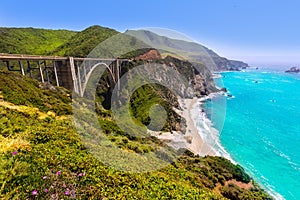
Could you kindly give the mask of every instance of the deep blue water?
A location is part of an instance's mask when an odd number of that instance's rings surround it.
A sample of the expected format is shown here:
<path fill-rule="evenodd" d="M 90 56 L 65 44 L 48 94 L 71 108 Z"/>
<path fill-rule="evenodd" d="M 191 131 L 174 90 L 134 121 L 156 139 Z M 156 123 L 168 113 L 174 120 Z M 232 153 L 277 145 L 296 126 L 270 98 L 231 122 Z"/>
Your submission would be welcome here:
<path fill-rule="evenodd" d="M 220 139 L 221 143 L 226 150 L 231 155 L 232 159 L 242 165 L 251 176 L 267 190 L 276 195 L 278 199 L 300 199 L 300 74 L 287 74 L 282 72 L 254 70 L 256 71 L 238 72 L 228 72 L 221 74 L 225 77 L 221 79 L 215 79 L 218 85 L 224 84 L 233 98 L 222 96 L 217 97 L 206 103 L 206 108 L 213 108 L 208 110 L 208 117 L 211 118 L 216 127 L 220 132 Z M 225 104 L 226 113 L 222 110 Z M 226 104 L 220 102 L 226 100 Z"/>

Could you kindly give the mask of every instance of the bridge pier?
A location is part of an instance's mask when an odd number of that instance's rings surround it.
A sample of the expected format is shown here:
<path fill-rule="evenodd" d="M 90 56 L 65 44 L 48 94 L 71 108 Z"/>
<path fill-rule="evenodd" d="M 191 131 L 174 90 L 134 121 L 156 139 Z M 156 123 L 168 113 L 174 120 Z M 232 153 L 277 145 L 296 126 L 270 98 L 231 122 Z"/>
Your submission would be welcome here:
<path fill-rule="evenodd" d="M 42 67 L 40 61 L 37 62 L 39 70 L 42 83 L 44 83 L 44 79 Z"/>
<path fill-rule="evenodd" d="M 60 86 L 64 87 L 69 90 L 72 91 L 74 87 L 73 82 L 71 69 L 70 64 L 67 60 L 62 60 L 60 61 L 56 61 L 57 75 L 58 81 Z"/>

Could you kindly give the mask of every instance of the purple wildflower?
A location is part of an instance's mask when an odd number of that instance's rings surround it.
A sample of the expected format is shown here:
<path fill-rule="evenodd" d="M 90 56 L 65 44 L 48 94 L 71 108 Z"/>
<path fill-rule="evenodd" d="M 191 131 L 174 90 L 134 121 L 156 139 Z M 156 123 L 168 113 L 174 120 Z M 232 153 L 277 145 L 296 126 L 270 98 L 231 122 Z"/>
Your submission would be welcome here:
<path fill-rule="evenodd" d="M 80 173 L 76 176 L 81 177 L 82 177 L 86 175 L 86 173 L 84 172 L 82 173 Z"/>
<path fill-rule="evenodd" d="M 56 175 L 57 173 L 57 175 L 61 175 L 61 171 L 57 171 Z"/>
<path fill-rule="evenodd" d="M 38 191 L 37 190 L 33 190 L 32 193 L 33 197 L 34 196 L 38 194 Z"/>
<path fill-rule="evenodd" d="M 42 178 L 43 180 L 47 179 L 47 176 L 43 176 Z"/>
<path fill-rule="evenodd" d="M 14 151 L 13 150 L 12 155 L 15 155 L 19 152 L 15 151 Z"/>
<path fill-rule="evenodd" d="M 64 194 L 68 196 L 69 194 L 70 196 L 70 193 L 67 189 Z"/>
<path fill-rule="evenodd" d="M 48 193 L 48 189 L 46 187 L 44 190 L 45 193 Z"/>

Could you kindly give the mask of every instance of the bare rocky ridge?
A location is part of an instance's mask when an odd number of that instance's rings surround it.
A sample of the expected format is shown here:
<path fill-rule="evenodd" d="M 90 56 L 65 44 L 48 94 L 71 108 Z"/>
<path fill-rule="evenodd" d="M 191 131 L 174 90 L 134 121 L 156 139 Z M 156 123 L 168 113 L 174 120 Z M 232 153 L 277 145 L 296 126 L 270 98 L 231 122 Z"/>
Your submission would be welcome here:
<path fill-rule="evenodd" d="M 154 49 L 150 49 L 149 51 L 145 53 L 134 58 L 136 60 L 157 60 L 162 59 L 162 57 L 158 50 Z"/>

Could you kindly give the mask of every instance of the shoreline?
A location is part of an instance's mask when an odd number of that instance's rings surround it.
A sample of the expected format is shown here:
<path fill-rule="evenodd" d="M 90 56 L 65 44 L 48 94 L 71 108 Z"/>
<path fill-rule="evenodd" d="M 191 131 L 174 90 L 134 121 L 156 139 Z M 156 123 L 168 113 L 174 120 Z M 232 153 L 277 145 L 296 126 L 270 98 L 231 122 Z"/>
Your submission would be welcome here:
<path fill-rule="evenodd" d="M 157 132 L 149 130 L 148 131 L 149 134 L 158 138 L 159 139 L 164 141 L 170 146 L 177 150 L 181 148 L 187 149 L 198 155 L 203 156 L 207 155 L 216 156 L 217 153 L 205 142 L 199 133 L 198 129 L 192 117 L 192 113 L 194 109 L 195 105 L 199 105 L 199 98 L 195 97 L 191 99 L 179 99 L 180 106 L 183 110 L 174 109 L 180 116 L 186 120 L 186 129 L 185 134 L 179 131 L 165 132 Z"/>
<path fill-rule="evenodd" d="M 185 133 L 177 131 L 167 132 L 156 132 L 148 130 L 151 135 L 156 137 L 161 140 L 165 141 L 167 144 L 175 149 L 185 148 L 191 151 L 195 154 L 202 156 L 210 155 L 211 156 L 220 156 L 224 157 L 228 159 L 235 164 L 236 163 L 230 156 L 222 146 L 219 141 L 219 131 L 213 127 L 213 124 L 210 119 L 207 118 L 206 113 L 202 111 L 201 107 L 206 99 L 212 98 L 217 95 L 221 95 L 223 93 L 217 92 L 201 98 L 194 97 L 191 99 L 180 99 L 179 103 L 182 110 L 174 109 L 178 114 L 186 120 L 186 129 Z M 199 127 L 198 123 L 202 123 L 203 128 Z"/>
<path fill-rule="evenodd" d="M 215 153 L 215 156 L 220 156 L 224 157 L 228 159 L 235 164 L 237 163 L 232 159 L 230 155 L 225 149 L 222 145 L 220 141 L 220 131 L 216 128 L 215 127 L 211 119 L 208 118 L 206 113 L 203 109 L 202 106 L 205 102 L 207 99 L 211 99 L 216 97 L 219 96 L 224 96 L 224 92 L 220 91 L 221 92 L 212 93 L 207 96 L 200 98 L 198 98 L 197 102 L 193 107 L 190 112 L 191 112 L 192 119 L 196 125 L 198 133 L 199 133 L 204 142 L 212 148 Z"/>
<path fill-rule="evenodd" d="M 205 140 L 203 136 L 199 130 L 196 122 L 193 118 L 193 112 L 195 109 L 195 107 L 199 105 L 199 103 L 209 97 L 208 96 L 203 98 L 198 98 L 194 97 L 193 99 L 183 99 L 181 103 L 181 104 L 185 104 L 181 107 L 185 107 L 183 111 L 181 111 L 181 115 L 186 121 L 186 131 L 185 135 L 192 138 L 192 139 L 191 143 L 187 146 L 187 149 L 191 150 L 192 152 L 201 156 L 209 155 L 212 156 L 216 156 L 217 154 L 216 150 L 211 147 Z M 202 118 L 204 117 L 203 113 L 201 117 Z"/>

